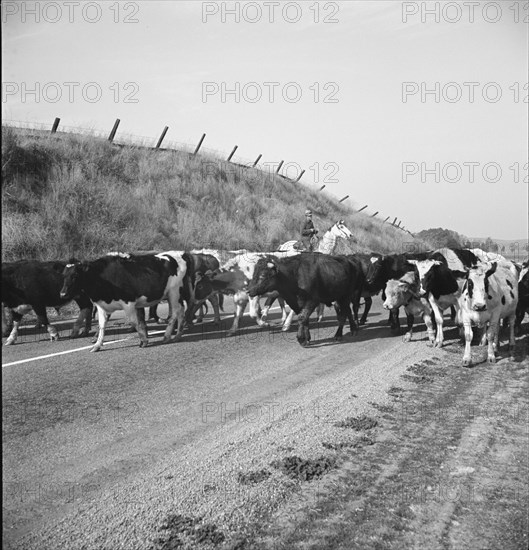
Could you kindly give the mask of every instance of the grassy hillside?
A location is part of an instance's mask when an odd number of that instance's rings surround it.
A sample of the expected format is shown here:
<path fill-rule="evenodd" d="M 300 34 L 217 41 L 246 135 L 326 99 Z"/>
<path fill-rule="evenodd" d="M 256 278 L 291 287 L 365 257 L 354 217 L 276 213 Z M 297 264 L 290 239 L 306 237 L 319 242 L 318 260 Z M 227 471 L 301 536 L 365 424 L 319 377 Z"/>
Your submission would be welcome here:
<path fill-rule="evenodd" d="M 316 190 L 255 169 L 239 167 L 218 159 L 178 152 L 114 146 L 102 139 L 72 135 L 36 137 L 5 126 L 2 130 L 2 257 L 4 261 L 26 258 L 47 259 L 92 258 L 112 250 L 188 249 L 198 247 L 269 250 L 288 240 L 298 238 L 306 207 L 313 209 L 315 225 L 321 232 L 342 217 L 355 236 L 348 246 L 342 243 L 338 252 L 363 251 L 389 252 L 401 250 L 414 239 L 409 234 L 350 209 L 329 196 Z"/>

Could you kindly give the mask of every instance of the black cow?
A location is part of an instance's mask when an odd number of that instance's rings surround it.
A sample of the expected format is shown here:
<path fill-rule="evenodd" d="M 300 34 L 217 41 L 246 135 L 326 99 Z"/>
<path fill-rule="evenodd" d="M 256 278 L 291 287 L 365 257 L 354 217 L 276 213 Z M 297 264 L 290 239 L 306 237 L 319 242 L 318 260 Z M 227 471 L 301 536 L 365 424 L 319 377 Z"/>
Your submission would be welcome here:
<path fill-rule="evenodd" d="M 81 292 L 74 293 L 67 298 L 61 297 L 60 292 L 63 285 L 63 277 L 62 273 L 66 265 L 66 262 L 56 261 L 43 262 L 30 260 L 2 264 L 2 302 L 9 310 L 13 319 L 12 329 L 5 345 L 11 345 L 16 341 L 21 320 L 24 314 L 33 309 L 37 316 L 38 323 L 46 328 L 52 341 L 58 340 L 59 336 L 56 328 L 49 323 L 45 307 L 59 308 L 74 299 L 81 310 L 72 330 L 72 337 L 88 335 L 91 327 L 91 302 L 87 295 Z"/>
<path fill-rule="evenodd" d="M 61 293 L 61 297 L 68 298 L 83 290 L 98 308 L 99 333 L 96 343 L 90 351 L 96 352 L 102 348 L 107 318 L 107 314 L 122 308 L 137 330 L 140 338 L 140 347 L 145 347 L 148 343 L 144 308 L 157 303 L 167 297 L 171 310 L 171 315 L 164 336 L 163 343 L 170 341 L 173 330 L 178 320 L 176 339 L 180 339 L 184 325 L 184 314 L 183 299 L 192 300 L 192 291 L 187 270 L 192 261 L 188 254 L 171 251 L 150 255 L 134 255 L 123 253 L 113 253 L 90 262 L 68 264 L 64 270 L 64 283 Z"/>
<path fill-rule="evenodd" d="M 518 302 L 516 311 L 515 330 L 518 334 L 521 329 L 521 324 L 526 313 L 529 313 L 529 259 L 522 264 L 522 269 L 519 275 L 518 290 Z"/>
<path fill-rule="evenodd" d="M 349 319 L 351 333 L 356 332 L 356 324 L 351 312 L 349 304 L 353 301 L 354 307 L 358 308 L 364 277 L 359 261 L 343 256 L 332 256 L 316 253 L 307 253 L 282 259 L 263 258 L 257 263 L 252 279 L 248 287 L 248 294 L 253 297 L 277 290 L 298 316 L 298 342 L 303 346 L 310 344 L 309 317 L 320 302 L 330 306 L 334 301 L 339 325 L 334 339 L 342 338 L 345 321 Z"/>

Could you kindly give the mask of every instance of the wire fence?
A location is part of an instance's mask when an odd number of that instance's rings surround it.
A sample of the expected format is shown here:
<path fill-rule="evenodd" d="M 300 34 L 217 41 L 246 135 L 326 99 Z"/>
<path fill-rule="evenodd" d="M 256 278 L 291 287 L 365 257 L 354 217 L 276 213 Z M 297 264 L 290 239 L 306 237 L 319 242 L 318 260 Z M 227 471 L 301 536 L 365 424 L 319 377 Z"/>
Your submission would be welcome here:
<path fill-rule="evenodd" d="M 116 118 L 110 133 L 93 128 L 86 128 L 64 125 L 60 125 L 60 118 L 56 117 L 51 127 L 43 123 L 36 123 L 11 120 L 3 120 L 2 125 L 24 131 L 32 137 L 43 138 L 53 135 L 58 138 L 67 134 L 106 139 L 116 146 L 130 146 L 154 150 L 183 152 L 192 155 L 197 155 L 200 151 L 213 158 L 232 163 L 235 167 L 263 169 L 262 154 L 258 155 L 255 159 L 243 158 L 237 155 L 238 145 L 234 146 L 228 156 L 225 151 L 203 147 L 206 136 L 204 132 L 196 145 L 179 141 L 165 140 L 169 127 L 165 126 L 159 138 L 154 138 L 150 136 L 140 136 L 128 133 L 117 133 L 121 120 Z M 274 171 L 277 176 L 295 183 L 299 183 L 306 170 L 299 168 L 299 172 L 295 178 L 288 177 L 284 170 L 293 163 L 285 163 L 282 159 L 277 166 L 273 162 L 267 165 Z M 387 216 L 384 220 L 380 215 L 379 220 L 400 230 L 414 236 L 396 216 L 391 222 L 392 216 Z M 368 208 L 368 204 L 357 210 L 348 205 L 352 213 L 361 212 Z M 347 195 L 337 201 L 342 204 L 351 197 Z M 369 216 L 376 219 L 380 212 L 376 211 Z M 322 185 L 318 191 L 322 192 L 327 185 Z"/>

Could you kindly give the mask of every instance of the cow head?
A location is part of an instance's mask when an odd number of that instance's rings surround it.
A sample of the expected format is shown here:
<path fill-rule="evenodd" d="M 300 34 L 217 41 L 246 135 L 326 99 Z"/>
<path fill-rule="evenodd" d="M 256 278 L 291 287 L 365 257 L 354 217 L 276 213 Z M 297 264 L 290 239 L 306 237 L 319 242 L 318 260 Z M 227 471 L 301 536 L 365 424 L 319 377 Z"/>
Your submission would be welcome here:
<path fill-rule="evenodd" d="M 424 295 L 431 291 L 431 281 L 433 277 L 434 273 L 433 273 L 435 266 L 442 265 L 442 262 L 438 260 L 426 259 L 428 260 L 417 260 L 409 259 L 408 263 L 415 265 L 417 269 L 419 280 L 419 294 Z"/>
<path fill-rule="evenodd" d="M 383 257 L 372 256 L 370 259 L 370 264 L 367 271 L 366 276 L 366 281 L 368 285 L 374 285 L 377 280 L 381 274 L 382 267 L 383 263 Z"/>
<path fill-rule="evenodd" d="M 65 267 L 63 271 L 64 282 L 60 292 L 60 297 L 63 299 L 72 299 L 80 293 L 83 289 L 83 276 L 88 269 L 88 265 L 83 263 L 68 263 Z"/>
<path fill-rule="evenodd" d="M 473 267 L 468 271 L 467 280 L 464 286 L 462 294 L 467 302 L 469 309 L 479 312 L 487 311 L 487 300 L 492 299 L 489 295 L 489 277 L 495 273 L 497 266 L 497 262 L 487 263 Z"/>
<path fill-rule="evenodd" d="M 249 284 L 247 290 L 250 297 L 254 297 L 260 295 L 276 290 L 277 278 L 279 272 L 276 260 L 263 258 L 257 262 L 252 279 Z"/>
<path fill-rule="evenodd" d="M 418 298 L 417 290 L 417 286 L 414 273 L 409 273 L 399 280 L 393 279 L 388 280 L 385 289 L 385 294 L 386 298 L 383 304 L 383 308 L 390 310 L 406 305 L 414 298 Z"/>
<path fill-rule="evenodd" d="M 351 238 L 353 235 L 350 230 L 346 227 L 344 220 L 340 220 L 334 224 L 330 229 L 331 233 L 337 237 L 340 237 L 346 239 Z"/>

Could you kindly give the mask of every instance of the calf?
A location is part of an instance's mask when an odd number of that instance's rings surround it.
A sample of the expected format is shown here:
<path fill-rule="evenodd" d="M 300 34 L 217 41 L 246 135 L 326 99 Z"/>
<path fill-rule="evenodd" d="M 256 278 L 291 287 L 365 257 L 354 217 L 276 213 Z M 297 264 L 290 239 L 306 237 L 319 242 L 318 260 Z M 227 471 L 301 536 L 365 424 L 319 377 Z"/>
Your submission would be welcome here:
<path fill-rule="evenodd" d="M 148 343 L 144 309 L 165 299 L 170 303 L 171 315 L 164 336 L 163 342 L 169 342 L 177 322 L 177 340 L 181 338 L 184 322 L 184 313 L 183 300 L 191 296 L 190 281 L 186 276 L 188 267 L 192 261 L 187 254 L 173 251 L 150 255 L 134 255 L 123 253 L 114 253 L 90 262 L 68 264 L 64 270 L 64 284 L 61 291 L 61 297 L 65 299 L 84 291 L 98 308 L 99 334 L 96 342 L 90 351 L 95 352 L 100 350 L 103 344 L 104 334 L 107 321 L 107 314 L 122 308 L 138 332 L 141 347 L 145 347 Z"/>
<path fill-rule="evenodd" d="M 334 339 L 342 338 L 345 320 L 349 319 L 351 334 L 357 330 L 349 305 L 352 301 L 358 303 L 363 283 L 363 273 L 357 263 L 344 256 L 332 256 L 316 253 L 304 253 L 296 256 L 281 259 L 269 258 L 260 259 L 255 268 L 252 280 L 248 287 L 248 295 L 253 297 L 277 290 L 298 316 L 298 342 L 303 346 L 309 345 L 311 338 L 309 328 L 309 317 L 320 302 L 330 306 L 332 302 L 336 302 L 335 306 L 339 325 Z"/>
<path fill-rule="evenodd" d="M 465 349 L 463 357 L 463 367 L 471 364 L 472 325 L 483 326 L 488 324 L 486 335 L 488 346 L 487 356 L 488 362 L 492 363 L 496 362 L 495 353 L 498 349 L 500 319 L 505 318 L 509 319 L 509 349 L 511 360 L 513 356 L 515 342 L 514 337 L 514 329 L 516 310 L 518 300 L 517 273 L 516 269 L 510 261 L 487 263 L 470 269 L 467 275 L 459 300 L 459 319 L 464 328 L 465 336 Z"/>
<path fill-rule="evenodd" d="M 386 309 L 392 310 L 404 306 L 408 322 L 408 331 L 403 338 L 403 342 L 409 342 L 412 337 L 414 317 L 419 314 L 422 316 L 427 328 L 428 336 L 431 343 L 434 343 L 435 335 L 431 317 L 432 313 L 432 309 L 428 301 L 425 297 L 421 297 L 418 292 L 419 286 L 414 273 L 408 272 L 398 280 L 391 279 L 387 282 L 385 290 L 385 300 L 382 306 Z"/>
<path fill-rule="evenodd" d="M 368 287 L 374 291 L 383 291 L 385 287 L 386 283 L 392 279 L 399 279 L 406 273 L 415 269 L 409 260 L 421 260 L 426 259 L 431 252 L 415 253 L 411 253 L 395 254 L 383 256 L 373 254 L 370 258 L 370 264 L 367 269 L 366 276 L 366 283 Z M 389 315 L 389 323 L 393 331 L 400 332 L 399 309 L 391 309 Z M 407 314 L 407 320 L 408 324 L 414 320 Z M 381 298 L 385 300 L 384 291 Z"/>
<path fill-rule="evenodd" d="M 23 315 L 33 309 L 37 316 L 38 323 L 46 328 L 52 341 L 58 340 L 59 336 L 56 328 L 49 323 L 45 307 L 52 307 L 59 308 L 72 300 L 76 301 L 80 311 L 72 332 L 72 337 L 87 335 L 91 327 L 91 302 L 87 295 L 82 292 L 73 293 L 67 298 L 61 296 L 60 292 L 63 285 L 63 278 L 62 273 L 66 265 L 65 262 L 55 261 L 45 262 L 25 260 L 22 261 L 2 264 L 2 302 L 9 310 L 13 319 L 12 329 L 6 341 L 6 345 L 15 344 Z"/>

